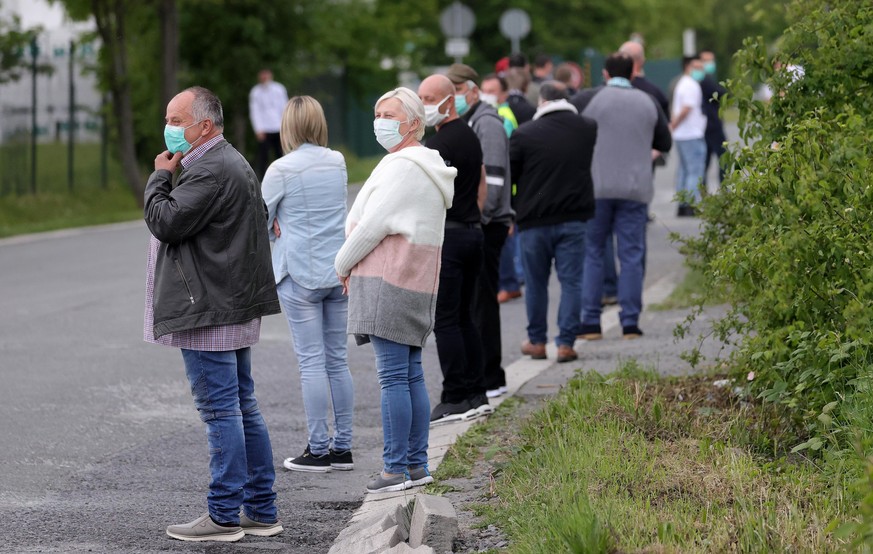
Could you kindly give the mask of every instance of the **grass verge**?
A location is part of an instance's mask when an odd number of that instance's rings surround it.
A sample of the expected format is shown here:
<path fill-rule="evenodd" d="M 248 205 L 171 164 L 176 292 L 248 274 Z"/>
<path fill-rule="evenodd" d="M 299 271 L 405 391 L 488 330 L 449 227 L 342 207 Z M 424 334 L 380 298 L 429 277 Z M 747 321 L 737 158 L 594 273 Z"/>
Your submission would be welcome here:
<path fill-rule="evenodd" d="M 713 377 L 660 378 L 631 363 L 615 376 L 579 375 L 553 400 L 523 423 L 514 439 L 502 439 L 494 490 L 498 498 L 475 508 L 487 523 L 500 526 L 510 539 L 512 553 L 593 552 L 826 552 L 842 550 L 846 545 L 830 532 L 829 524 L 849 519 L 857 501 L 851 493 L 853 478 L 834 467 L 827 471 L 800 457 L 771 458 L 757 453 L 753 447 L 758 420 L 766 416 L 761 409 L 731 396 L 730 387 L 713 387 Z"/>
<path fill-rule="evenodd" d="M 20 162 L 5 168 L 8 172 L 0 193 L 0 238 L 23 234 L 141 219 L 143 214 L 131 192 L 122 184 L 118 164 L 110 158 L 108 170 L 109 183 L 107 189 L 100 188 L 100 155 L 99 144 L 76 144 L 74 190 L 68 191 L 66 145 L 60 142 L 38 145 L 37 194 L 29 194 L 29 150 L 18 148 L 22 152 L 5 147 L 0 153 L 0 157 L 5 161 L 16 159 Z M 363 183 L 381 159 L 381 156 L 361 158 L 345 152 L 349 183 Z"/>

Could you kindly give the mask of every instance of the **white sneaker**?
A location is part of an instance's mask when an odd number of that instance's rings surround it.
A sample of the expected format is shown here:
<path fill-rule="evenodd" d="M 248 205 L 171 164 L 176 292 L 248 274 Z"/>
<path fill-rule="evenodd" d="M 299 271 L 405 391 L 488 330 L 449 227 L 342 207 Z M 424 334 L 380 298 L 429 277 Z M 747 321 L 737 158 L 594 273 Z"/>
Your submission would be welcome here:
<path fill-rule="evenodd" d="M 508 388 L 505 386 L 501 386 L 496 389 L 489 390 L 485 393 L 488 398 L 493 398 L 498 397 L 508 392 Z"/>

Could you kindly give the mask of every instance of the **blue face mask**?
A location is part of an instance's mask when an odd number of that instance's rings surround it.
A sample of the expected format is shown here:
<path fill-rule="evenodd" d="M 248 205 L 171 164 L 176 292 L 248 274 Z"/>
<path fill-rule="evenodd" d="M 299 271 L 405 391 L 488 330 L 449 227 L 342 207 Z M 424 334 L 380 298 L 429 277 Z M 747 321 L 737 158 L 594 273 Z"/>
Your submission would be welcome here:
<path fill-rule="evenodd" d="M 708 74 L 712 75 L 715 74 L 716 70 L 716 63 L 713 61 L 709 61 L 704 63 L 704 71 Z"/>
<path fill-rule="evenodd" d="M 186 127 L 167 125 L 165 127 L 164 133 L 165 143 L 169 152 L 173 154 L 178 152 L 185 153 L 193 146 L 185 138 L 184 134 L 187 129 L 202 122 L 201 120 Z"/>
<path fill-rule="evenodd" d="M 703 80 L 705 76 L 705 71 L 700 69 L 695 69 L 690 72 L 690 76 L 696 81 L 699 82 Z"/>
<path fill-rule="evenodd" d="M 374 120 L 374 133 L 377 141 L 385 150 L 390 151 L 402 142 L 406 135 L 400 133 L 399 128 L 401 124 L 407 122 L 380 118 Z"/>
<path fill-rule="evenodd" d="M 463 115 L 469 108 L 466 98 L 465 93 L 460 95 L 455 95 L 454 98 L 456 110 L 459 116 Z"/>

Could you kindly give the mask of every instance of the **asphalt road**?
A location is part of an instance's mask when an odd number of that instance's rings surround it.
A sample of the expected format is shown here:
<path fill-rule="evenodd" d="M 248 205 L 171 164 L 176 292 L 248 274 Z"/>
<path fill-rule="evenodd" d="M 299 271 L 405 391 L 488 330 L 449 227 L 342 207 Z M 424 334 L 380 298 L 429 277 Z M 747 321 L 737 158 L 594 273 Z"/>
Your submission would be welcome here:
<path fill-rule="evenodd" d="M 231 552 L 256 550 L 301 553 L 325 552 L 363 498 L 366 481 L 379 470 L 382 446 L 378 388 L 371 347 L 350 345 L 349 354 L 356 395 L 354 451 L 356 470 L 316 476 L 285 471 L 280 464 L 285 457 L 302 453 L 307 438 L 298 375 L 286 321 L 282 315 L 264 319 L 260 344 L 253 349 L 253 368 L 259 401 L 271 433 L 277 470 L 276 490 L 285 533 L 273 539 L 251 538 L 232 545 L 185 543 L 168 539 L 163 532 L 167 524 L 189 521 L 204 512 L 208 477 L 208 456 L 203 427 L 192 404 L 179 351 L 142 342 L 142 315 L 148 233 L 141 221 L 123 224 L 0 240 L 0 521 L 4 522 L 1 552 Z M 669 232 L 693 233 L 697 220 L 674 218 L 672 162 L 658 173 L 649 234 L 647 286 L 682 274 L 681 257 L 667 238 Z M 513 301 L 502 306 L 504 364 L 517 360 L 526 322 L 523 301 Z M 431 402 L 438 400 L 441 377 L 432 339 L 423 356 Z M 558 287 L 553 277 L 549 335 L 554 335 Z"/>

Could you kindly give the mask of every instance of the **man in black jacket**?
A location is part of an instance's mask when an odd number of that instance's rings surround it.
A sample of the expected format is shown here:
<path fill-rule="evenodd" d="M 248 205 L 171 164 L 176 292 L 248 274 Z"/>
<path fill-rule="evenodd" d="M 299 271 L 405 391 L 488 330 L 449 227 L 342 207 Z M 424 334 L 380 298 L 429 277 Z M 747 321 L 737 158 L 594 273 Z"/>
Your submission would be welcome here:
<path fill-rule="evenodd" d="M 240 153 L 224 140 L 222 104 L 210 90 L 193 86 L 174 97 L 167 106 L 165 136 L 167 149 L 155 158 L 155 170 L 146 184 L 144 218 L 152 235 L 148 256 L 144 340 L 181 349 L 194 403 L 206 425 L 210 456 L 211 483 L 207 499 L 208 513 L 187 524 L 168 526 L 168 536 L 189 541 L 237 541 L 247 534 L 270 536 L 281 532 L 272 488 L 275 476 L 270 438 L 255 397 L 251 369 L 251 346 L 258 341 L 261 316 L 280 312 L 272 268 L 265 207 L 256 175 Z"/>
<path fill-rule="evenodd" d="M 591 165 L 597 133 L 596 122 L 578 115 L 577 111 L 567 100 L 565 87 L 562 83 L 546 82 L 540 88 L 540 106 L 531 122 L 519 127 L 510 140 L 511 174 L 517 185 L 517 194 L 514 199 L 527 287 L 525 298 L 528 320 L 528 340 L 522 345 L 522 353 L 537 359 L 546 359 L 548 284 L 553 259 L 561 288 L 558 318 L 559 334 L 556 338 L 558 349 L 558 362 L 567 362 L 578 358 L 572 346 L 580 329 L 581 294 L 586 222 L 594 216 L 594 199 Z"/>

